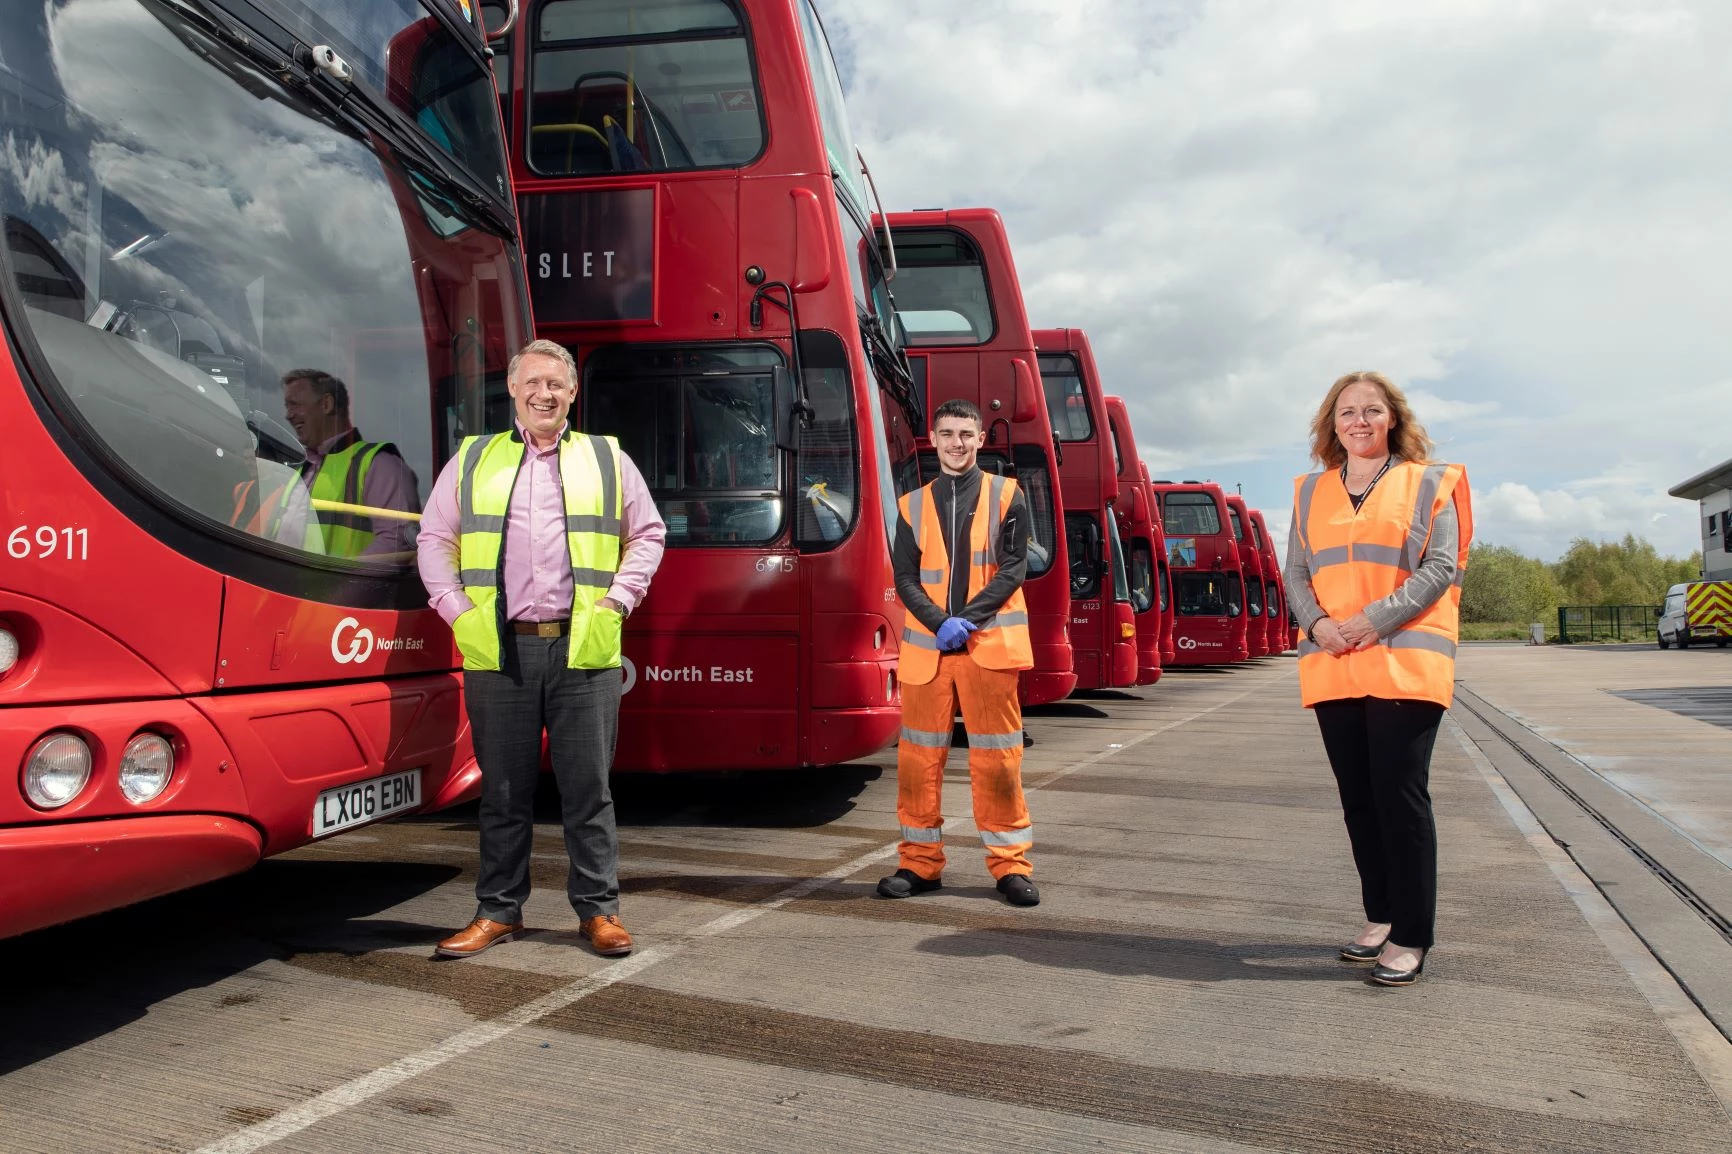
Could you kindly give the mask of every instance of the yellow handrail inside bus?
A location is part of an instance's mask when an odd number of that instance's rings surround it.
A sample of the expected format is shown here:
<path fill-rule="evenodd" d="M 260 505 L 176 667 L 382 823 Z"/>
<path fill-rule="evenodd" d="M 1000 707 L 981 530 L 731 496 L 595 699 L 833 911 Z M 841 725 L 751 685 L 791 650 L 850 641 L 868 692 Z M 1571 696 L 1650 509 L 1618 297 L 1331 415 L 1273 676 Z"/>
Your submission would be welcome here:
<path fill-rule="evenodd" d="M 422 514 L 403 510 L 349 503 L 316 498 L 310 498 L 310 504 L 314 511 L 344 513 L 398 520 L 419 522 L 422 518 Z"/>

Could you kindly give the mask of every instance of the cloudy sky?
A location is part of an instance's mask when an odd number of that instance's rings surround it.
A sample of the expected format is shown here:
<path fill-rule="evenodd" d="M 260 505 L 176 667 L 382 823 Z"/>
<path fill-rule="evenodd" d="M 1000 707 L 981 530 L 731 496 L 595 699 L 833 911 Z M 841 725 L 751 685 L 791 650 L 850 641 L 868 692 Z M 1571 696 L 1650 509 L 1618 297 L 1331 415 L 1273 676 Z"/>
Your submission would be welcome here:
<path fill-rule="evenodd" d="M 1632 531 L 1679 557 L 1699 547 L 1694 504 L 1666 496 L 1666 488 L 1732 455 L 1732 68 L 1732 3 L 1709 0 L 818 0 L 844 72 L 854 130 L 889 208 L 995 206 L 1006 216 L 1033 324 L 1088 330 L 1108 389 L 1128 398 L 1142 455 L 1156 475 L 1235 483 L 1285 531 L 1293 475 L 1306 469 L 1306 423 L 1332 380 L 1349 369 L 1376 368 L 1402 383 L 1445 458 L 1468 465 L 1480 539 L 1553 560 L 1576 535 L 1606 540 Z"/>

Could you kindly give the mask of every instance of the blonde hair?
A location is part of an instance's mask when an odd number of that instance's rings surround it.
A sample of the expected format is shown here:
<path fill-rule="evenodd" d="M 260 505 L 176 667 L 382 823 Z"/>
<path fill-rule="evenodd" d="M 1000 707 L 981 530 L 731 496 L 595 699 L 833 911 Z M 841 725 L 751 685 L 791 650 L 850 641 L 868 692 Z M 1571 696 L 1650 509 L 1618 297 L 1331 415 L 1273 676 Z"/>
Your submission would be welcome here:
<path fill-rule="evenodd" d="M 515 380 L 520 363 L 526 356 L 537 355 L 548 356 L 561 361 L 565 366 L 568 383 L 573 389 L 577 385 L 577 370 L 573 355 L 565 346 L 554 341 L 545 339 L 535 339 L 528 343 L 508 361 L 507 376 L 508 380 Z"/>
<path fill-rule="evenodd" d="M 1312 440 L 1311 455 L 1314 460 L 1328 468 L 1338 468 L 1346 463 L 1348 454 L 1335 431 L 1335 410 L 1340 396 L 1347 387 L 1362 383 L 1374 385 L 1381 390 L 1389 406 L 1392 420 L 1389 436 L 1389 451 L 1403 462 L 1428 463 L 1434 446 L 1422 425 L 1415 419 L 1402 391 L 1380 373 L 1368 371 L 1349 372 L 1335 381 L 1321 404 L 1311 425 Z"/>

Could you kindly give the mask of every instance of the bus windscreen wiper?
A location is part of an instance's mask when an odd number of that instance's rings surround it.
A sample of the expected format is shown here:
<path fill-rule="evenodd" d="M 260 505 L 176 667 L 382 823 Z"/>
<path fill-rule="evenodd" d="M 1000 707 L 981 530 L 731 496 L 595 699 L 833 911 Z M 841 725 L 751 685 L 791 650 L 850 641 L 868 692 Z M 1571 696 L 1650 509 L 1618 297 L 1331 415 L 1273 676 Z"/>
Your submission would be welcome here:
<path fill-rule="evenodd" d="M 208 48 L 218 45 L 273 78 L 293 95 L 309 103 L 302 111 L 313 111 L 359 138 L 375 137 L 414 170 L 412 174 L 437 187 L 444 199 L 466 219 L 511 240 L 517 239 L 515 217 L 456 161 L 444 154 L 399 113 L 353 75 L 353 71 L 329 48 L 307 45 L 285 30 L 286 48 L 261 34 L 214 0 L 140 0 L 200 55 L 240 82 L 236 69 L 216 60 Z M 205 43 L 191 44 L 186 33 L 195 31 Z M 257 83 L 244 86 L 255 91 Z"/>

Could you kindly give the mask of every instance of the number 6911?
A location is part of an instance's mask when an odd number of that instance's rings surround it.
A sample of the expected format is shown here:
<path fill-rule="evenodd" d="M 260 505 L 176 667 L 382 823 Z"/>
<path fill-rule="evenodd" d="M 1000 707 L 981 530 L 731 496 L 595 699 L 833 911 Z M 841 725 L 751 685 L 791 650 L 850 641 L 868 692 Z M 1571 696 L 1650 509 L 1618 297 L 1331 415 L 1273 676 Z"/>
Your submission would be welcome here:
<path fill-rule="evenodd" d="M 18 526 L 7 536 L 7 553 L 13 559 L 21 560 L 31 558 L 44 559 L 61 554 L 66 560 L 88 560 L 88 529 L 66 527 L 58 528 L 45 526 Z"/>

